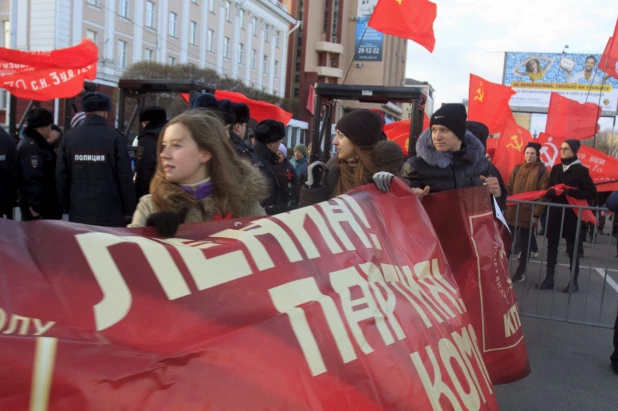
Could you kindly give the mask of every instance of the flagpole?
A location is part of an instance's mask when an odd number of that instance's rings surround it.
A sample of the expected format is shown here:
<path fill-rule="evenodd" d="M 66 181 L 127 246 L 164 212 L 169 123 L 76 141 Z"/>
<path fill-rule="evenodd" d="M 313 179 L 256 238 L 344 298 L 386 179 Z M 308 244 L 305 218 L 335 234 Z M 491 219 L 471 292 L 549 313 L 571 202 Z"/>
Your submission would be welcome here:
<path fill-rule="evenodd" d="M 362 41 L 367 30 L 369 22 L 372 18 L 370 17 L 364 29 L 360 39 L 357 46 L 356 47 L 355 52 L 352 58 L 350 63 L 343 80 L 341 84 L 345 84 L 345 82 L 352 66 L 355 60 L 355 58 L 362 43 Z"/>

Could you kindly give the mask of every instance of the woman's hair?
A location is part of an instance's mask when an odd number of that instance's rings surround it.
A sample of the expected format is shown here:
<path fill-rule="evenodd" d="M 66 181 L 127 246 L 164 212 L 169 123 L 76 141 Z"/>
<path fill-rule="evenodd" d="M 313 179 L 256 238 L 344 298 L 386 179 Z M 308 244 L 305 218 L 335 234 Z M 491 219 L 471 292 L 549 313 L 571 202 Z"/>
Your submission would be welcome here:
<path fill-rule="evenodd" d="M 244 205 L 246 197 L 243 186 L 245 174 L 242 161 L 236 154 L 230 142 L 225 129 L 219 117 L 208 110 L 196 109 L 178 115 L 168 122 L 159 135 L 157 143 L 157 165 L 155 175 L 150 185 L 150 191 L 154 204 L 159 211 L 168 211 L 177 212 L 185 208 L 195 208 L 202 209 L 201 203 L 177 184 L 166 180 L 160 159 L 163 137 L 167 128 L 174 124 L 181 124 L 186 127 L 199 149 L 208 151 L 213 157 L 203 166 L 208 167 L 208 173 L 214 186 L 213 197 L 221 215 L 231 214 L 235 217 L 239 215 Z"/>
<path fill-rule="evenodd" d="M 540 62 L 538 59 L 530 59 L 526 64 L 526 72 L 529 73 L 533 73 L 532 62 L 536 62 L 537 66 L 537 71 L 540 72 L 542 70 Z"/>

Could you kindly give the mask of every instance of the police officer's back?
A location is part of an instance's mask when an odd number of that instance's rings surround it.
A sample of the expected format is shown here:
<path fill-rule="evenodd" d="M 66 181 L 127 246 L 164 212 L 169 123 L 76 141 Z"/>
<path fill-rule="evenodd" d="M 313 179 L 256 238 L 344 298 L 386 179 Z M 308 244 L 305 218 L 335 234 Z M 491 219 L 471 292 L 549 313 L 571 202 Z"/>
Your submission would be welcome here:
<path fill-rule="evenodd" d="M 156 106 L 145 107 L 140 113 L 139 119 L 143 127 L 143 132 L 137 137 L 138 145 L 135 170 L 136 171 L 135 184 L 136 198 L 138 199 L 149 193 L 149 185 L 155 173 L 157 161 L 157 141 L 163 127 L 167 121 L 167 115 L 163 108 Z"/>
<path fill-rule="evenodd" d="M 89 93 L 82 98 L 83 111 L 87 114 L 82 125 L 66 133 L 60 146 L 57 170 L 58 195 L 64 209 L 69 215 L 69 220 L 73 222 L 104 226 L 124 226 L 131 217 L 135 209 L 136 203 L 131 167 L 126 140 L 122 134 L 108 126 L 106 117 L 111 108 L 110 98 L 100 93 Z"/>
<path fill-rule="evenodd" d="M 6 217 L 12 219 L 13 209 L 17 196 L 18 168 L 18 156 L 15 142 L 4 129 L 0 127 L 0 218 Z"/>
<path fill-rule="evenodd" d="M 39 219 L 62 219 L 62 212 L 56 194 L 55 170 L 56 166 L 56 155 L 51 137 L 52 133 L 53 115 L 47 109 L 37 108 L 27 113 L 27 125 L 23 130 L 23 136 L 17 147 L 19 158 L 19 204 L 23 221 Z"/>
<path fill-rule="evenodd" d="M 246 144 L 243 140 L 245 137 L 247 129 L 247 124 L 250 119 L 250 109 L 245 103 L 231 103 L 231 108 L 234 113 L 236 118 L 235 122 L 230 125 L 230 135 L 231 141 L 236 151 L 240 157 L 249 160 L 251 160 L 253 152 L 252 148 Z"/>

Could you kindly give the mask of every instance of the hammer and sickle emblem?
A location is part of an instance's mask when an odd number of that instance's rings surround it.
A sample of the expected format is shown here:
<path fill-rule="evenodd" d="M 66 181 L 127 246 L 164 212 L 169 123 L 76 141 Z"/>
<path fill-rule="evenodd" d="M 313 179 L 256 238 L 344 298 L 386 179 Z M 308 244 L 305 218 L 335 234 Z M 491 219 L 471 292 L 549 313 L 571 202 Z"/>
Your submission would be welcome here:
<path fill-rule="evenodd" d="M 403 0 L 396 0 L 396 1 L 400 6 L 402 4 Z"/>
<path fill-rule="evenodd" d="M 477 89 L 477 94 L 474 99 L 476 102 L 477 100 L 483 102 L 484 95 L 484 91 L 482 87 Z"/>
<path fill-rule="evenodd" d="M 511 141 L 512 139 L 514 141 L 506 146 L 508 147 L 511 147 L 521 152 L 523 147 L 523 139 L 521 136 L 517 136 L 515 135 L 511 137 Z"/>

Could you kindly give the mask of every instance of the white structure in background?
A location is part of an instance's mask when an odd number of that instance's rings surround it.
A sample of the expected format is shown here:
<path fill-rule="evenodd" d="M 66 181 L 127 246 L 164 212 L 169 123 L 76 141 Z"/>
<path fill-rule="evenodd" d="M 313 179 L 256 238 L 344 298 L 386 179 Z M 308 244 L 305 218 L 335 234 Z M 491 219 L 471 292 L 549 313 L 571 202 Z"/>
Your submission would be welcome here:
<path fill-rule="evenodd" d="M 305 136 L 308 131 L 308 123 L 299 120 L 291 119 L 286 127 L 286 136 L 282 142 L 287 148 L 292 149 L 298 144 L 304 144 Z"/>
<path fill-rule="evenodd" d="M 213 69 L 222 77 L 240 79 L 248 85 L 277 96 L 284 97 L 288 39 L 287 34 L 296 20 L 287 13 L 287 8 L 276 0 L 244 0 L 240 1 L 222 0 L 13 0 L 0 2 L 0 18 L 4 32 L 4 46 L 9 48 L 12 31 L 16 29 L 16 48 L 23 50 L 45 50 L 68 47 L 77 44 L 84 38 L 90 38 L 98 45 L 100 54 L 97 83 L 115 87 L 125 68 L 139 61 L 156 61 L 166 64 L 180 64 L 191 63 L 199 67 Z M 17 8 L 17 25 L 11 24 L 11 4 Z"/>

